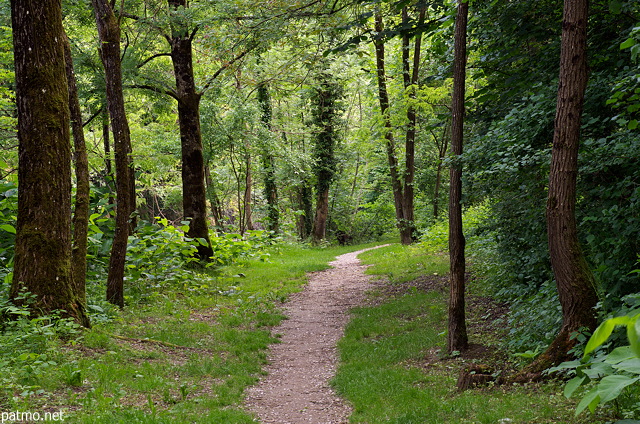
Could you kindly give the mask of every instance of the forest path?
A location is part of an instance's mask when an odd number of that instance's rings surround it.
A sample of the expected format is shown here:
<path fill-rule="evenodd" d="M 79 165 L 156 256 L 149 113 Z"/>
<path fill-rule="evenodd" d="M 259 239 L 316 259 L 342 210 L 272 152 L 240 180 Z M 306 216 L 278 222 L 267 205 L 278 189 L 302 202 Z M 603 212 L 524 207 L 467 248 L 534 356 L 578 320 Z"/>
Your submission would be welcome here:
<path fill-rule="evenodd" d="M 384 246 L 378 246 L 341 255 L 329 264 L 334 268 L 310 274 L 308 283 L 304 290 L 292 296 L 286 306 L 285 313 L 288 318 L 272 331 L 281 335 L 281 343 L 272 345 L 269 356 L 269 364 L 266 368 L 267 375 L 256 385 L 247 390 L 245 405 L 247 409 L 255 413 L 262 423 L 295 424 L 307 423 L 322 424 L 347 423 L 351 408 L 330 388 L 329 381 L 335 374 L 338 358 L 336 344 L 343 334 L 344 328 L 348 321 L 350 309 L 363 303 L 370 278 L 364 274 L 367 265 L 360 265 L 357 254 Z"/>

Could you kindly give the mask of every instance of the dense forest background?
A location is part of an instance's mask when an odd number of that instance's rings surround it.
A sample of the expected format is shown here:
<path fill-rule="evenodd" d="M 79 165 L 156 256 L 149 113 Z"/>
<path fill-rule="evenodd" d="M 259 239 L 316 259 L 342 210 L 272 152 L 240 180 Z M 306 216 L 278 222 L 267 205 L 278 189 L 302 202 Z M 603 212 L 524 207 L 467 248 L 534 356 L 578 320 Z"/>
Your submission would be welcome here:
<path fill-rule="evenodd" d="M 183 263 L 205 258 L 213 269 L 266 244 L 297 240 L 316 244 L 365 242 L 399 235 L 405 244 L 446 246 L 450 168 L 462 168 L 462 202 L 468 258 L 474 274 L 487 280 L 493 296 L 510 304 L 508 348 L 514 352 L 540 352 L 554 339 L 563 321 L 550 260 L 545 217 L 560 61 L 563 2 L 559 0 L 522 1 L 470 0 L 467 49 L 464 151 L 460 156 L 450 152 L 456 3 L 445 1 L 182 1 L 131 0 L 119 2 L 62 1 L 63 25 L 68 37 L 81 116 L 73 130 L 74 139 L 83 131 L 90 188 L 88 218 L 86 287 L 89 316 L 97 317 L 105 307 L 105 281 L 118 292 L 113 262 L 118 235 L 115 213 L 131 208 L 119 222 L 130 226 L 120 283 L 125 290 L 108 301 L 123 306 L 162 288 L 162 280 L 184 278 Z M 594 0 L 590 2 L 587 49 L 589 76 L 582 116 L 577 178 L 576 215 L 580 244 L 596 282 L 598 320 L 622 314 L 640 306 L 640 44 L 640 4 L 634 0 Z M 20 296 L 12 289 L 18 209 L 19 174 L 18 119 L 10 5 L 4 0 L 0 4 L 0 264 L 3 308 Z M 120 37 L 115 55 L 121 69 L 123 105 L 131 147 L 126 147 L 116 126 L 105 45 L 115 46 L 100 34 L 100 6 L 109 10 Z M 80 173 L 73 175 L 73 195 L 80 191 Z"/>

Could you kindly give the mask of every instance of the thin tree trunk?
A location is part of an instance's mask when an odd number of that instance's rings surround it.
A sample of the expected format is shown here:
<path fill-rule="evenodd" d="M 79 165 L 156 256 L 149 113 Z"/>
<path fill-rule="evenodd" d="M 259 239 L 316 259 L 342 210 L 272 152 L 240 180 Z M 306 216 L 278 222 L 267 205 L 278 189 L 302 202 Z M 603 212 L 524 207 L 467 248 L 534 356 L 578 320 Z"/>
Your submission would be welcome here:
<path fill-rule="evenodd" d="M 450 268 L 450 293 L 448 309 L 448 332 L 447 349 L 449 353 L 456 351 L 462 351 L 468 349 L 468 339 L 465 318 L 465 240 L 462 225 L 462 210 L 461 206 L 462 184 L 462 171 L 461 164 L 454 162 L 450 169 L 449 236 Z M 465 107 L 466 48 L 466 40 L 468 9 L 468 0 L 459 0 L 455 25 L 454 80 L 452 112 L 452 153 L 459 158 L 463 150 L 463 138 Z"/>
<path fill-rule="evenodd" d="M 433 206 L 433 212 L 434 220 L 437 220 L 439 217 L 439 200 L 442 177 L 442 172 L 443 162 L 447 152 L 448 148 L 448 133 L 447 129 L 451 126 L 445 125 L 442 138 L 442 143 L 438 143 L 436 135 L 432 132 L 436 146 L 438 149 L 438 159 L 436 167 L 436 178 L 434 191 Z"/>
<path fill-rule="evenodd" d="M 71 153 L 69 135 L 69 97 L 65 67 L 64 38 L 60 0 L 12 0 L 11 5 L 16 85 L 16 101 L 18 113 L 19 165 L 18 206 L 13 280 L 9 295 L 14 303 L 20 304 L 22 291 L 27 291 L 35 295 L 35 302 L 29 306 L 35 315 L 48 314 L 58 309 L 82 325 L 88 326 L 89 322 L 83 304 L 75 293 L 71 263 Z"/>
<path fill-rule="evenodd" d="M 299 237 L 303 240 L 307 238 L 312 234 L 313 228 L 313 208 L 312 189 L 308 181 L 303 181 L 302 186 L 299 187 L 298 191 L 299 205 L 300 209 L 303 213 L 299 216 L 298 223 Z"/>
<path fill-rule="evenodd" d="M 211 206 L 212 215 L 214 220 L 215 225 L 219 230 L 224 231 L 223 220 L 222 206 L 212 181 L 211 174 L 208 166 L 205 166 L 205 180 L 207 187 L 207 192 L 209 195 L 209 199 Z"/>
<path fill-rule="evenodd" d="M 251 206 L 252 198 L 252 185 L 253 185 L 251 165 L 251 156 L 249 152 L 249 146 L 247 142 L 245 145 L 246 150 L 245 157 L 245 165 L 246 169 L 245 176 L 245 184 L 244 199 L 243 199 L 245 214 L 244 212 L 246 227 L 247 230 L 253 230 L 254 228 L 252 218 L 252 210 Z"/>
<path fill-rule="evenodd" d="M 262 153 L 262 160 L 264 172 L 264 195 L 267 201 L 268 212 L 267 213 L 267 229 L 276 233 L 279 231 L 279 217 L 278 200 L 275 169 L 275 161 L 273 156 L 266 147 Z M 258 101 L 262 110 L 262 115 L 261 120 L 268 130 L 271 131 L 271 124 L 272 112 L 271 101 L 267 84 L 263 82 L 258 85 L 257 89 Z"/>
<path fill-rule="evenodd" d="M 204 239 L 205 245 L 198 243 L 198 256 L 203 259 L 207 259 L 213 255 L 207 221 L 205 176 L 203 150 L 199 110 L 201 95 L 196 89 L 193 67 L 192 37 L 196 32 L 190 33 L 186 27 L 180 25 L 172 27 L 172 35 L 168 39 L 171 46 L 171 56 L 175 75 L 182 154 L 183 211 L 185 219 L 190 221 L 189 229 L 187 236 L 194 239 Z M 168 0 L 169 7 L 173 10 L 183 7 L 188 7 L 186 0 Z"/>
<path fill-rule="evenodd" d="M 115 179 L 113 174 L 113 170 L 111 156 L 110 134 L 109 115 L 108 108 L 103 108 L 102 123 L 103 143 L 105 155 L 105 183 L 109 192 L 109 197 L 108 201 L 109 205 L 114 205 L 115 201 L 113 196 Z"/>
<path fill-rule="evenodd" d="M 417 86 L 418 82 L 421 49 L 422 31 L 419 29 L 415 37 L 413 61 L 413 70 L 411 67 L 409 54 L 410 46 L 410 37 L 406 32 L 403 38 L 403 70 L 405 90 L 409 90 L 409 104 L 407 108 L 407 126 L 405 142 L 405 172 L 403 198 L 403 215 L 405 220 L 405 224 L 410 232 L 411 242 L 415 241 L 414 202 L 415 157 L 415 143 L 417 114 L 415 106 Z M 418 20 L 420 26 L 424 21 L 426 13 L 425 9 L 421 8 Z M 403 19 L 404 23 L 408 23 L 408 10 L 406 6 L 403 10 Z"/>
<path fill-rule="evenodd" d="M 107 285 L 107 301 L 124 308 L 124 299 L 123 284 L 127 245 L 131 222 L 130 218 L 135 208 L 135 193 L 132 193 L 132 185 L 135 187 L 131 154 L 131 145 L 130 132 L 126 116 L 123 93 L 120 48 L 120 29 L 119 24 L 108 1 L 104 0 L 92 0 L 100 41 L 100 54 L 105 71 L 107 102 L 114 139 L 115 160 L 116 168 L 116 227 L 111 252 Z"/>
<path fill-rule="evenodd" d="M 76 294 L 82 303 L 86 304 L 86 262 L 90 198 L 90 188 L 88 159 L 84 134 L 81 109 L 79 102 L 72 56 L 69 41 L 66 35 L 64 40 L 66 73 L 67 77 L 69 98 L 69 105 L 73 138 L 76 179 L 76 195 L 73 219 L 72 271 Z"/>
<path fill-rule="evenodd" d="M 398 163 L 395 150 L 395 141 L 393 135 L 393 128 L 391 122 L 389 106 L 390 105 L 386 82 L 385 59 L 385 45 L 383 39 L 374 40 L 376 58 L 376 68 L 380 109 L 384 124 L 384 134 L 393 194 L 397 225 L 400 232 L 401 242 L 404 244 L 411 244 L 412 240 L 412 233 L 406 224 L 406 220 L 404 215 L 403 200 L 404 196 L 398 168 Z M 378 11 L 375 16 L 374 30 L 379 34 L 383 32 L 384 25 L 382 16 Z"/>
<path fill-rule="evenodd" d="M 587 48 L 588 0 L 564 0 L 559 82 L 547 205 L 548 240 L 550 256 L 562 309 L 563 323 L 559 333 L 546 351 L 520 373 L 522 379 L 535 378 L 544 370 L 568 358 L 568 351 L 577 343 L 571 336 L 575 332 L 584 328 L 593 330 L 597 324 L 594 309 L 598 301 L 594 278 L 583 255 L 578 239 L 575 215 L 576 199 L 576 187 L 581 120 L 585 91 L 588 79 Z"/>

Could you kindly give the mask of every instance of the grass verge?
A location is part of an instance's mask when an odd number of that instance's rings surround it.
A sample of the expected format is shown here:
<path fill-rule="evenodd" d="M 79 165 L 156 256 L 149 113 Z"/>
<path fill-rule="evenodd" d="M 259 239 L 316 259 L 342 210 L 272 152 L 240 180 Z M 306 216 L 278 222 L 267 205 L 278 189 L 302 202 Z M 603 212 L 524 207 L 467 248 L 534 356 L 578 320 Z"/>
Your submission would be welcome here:
<path fill-rule="evenodd" d="M 468 324 L 473 354 L 453 357 L 445 357 L 446 305 L 448 290 L 445 275 L 449 259 L 441 255 L 430 255 L 411 247 L 393 245 L 364 253 L 360 257 L 363 262 L 373 264 L 368 272 L 386 277 L 371 294 L 372 305 L 353 310 L 353 316 L 339 345 L 341 363 L 333 383 L 338 392 L 353 405 L 354 411 L 351 419 L 352 423 L 489 424 L 505 423 L 520 424 L 562 423 L 567 424 L 605 423 L 606 418 L 585 415 L 574 419 L 575 401 L 566 400 L 562 394 L 562 384 L 556 382 L 511 386 L 493 386 L 458 392 L 455 387 L 459 371 L 467 364 L 506 361 L 511 360 L 495 350 L 503 330 L 500 305 L 489 305 L 489 299 L 469 296 Z"/>
<path fill-rule="evenodd" d="M 243 390 L 260 376 L 268 345 L 274 342 L 269 330 L 283 318 L 280 311 L 281 302 L 306 283 L 306 273 L 327 268 L 327 263 L 337 255 L 368 246 L 309 248 L 297 246 L 279 246 L 272 251 L 268 262 L 251 260 L 218 270 L 215 280 L 204 274 L 202 282 L 190 282 L 179 285 L 154 285 L 152 295 L 142 297 L 148 301 L 130 305 L 123 311 L 114 311 L 111 321 L 95 322 L 92 329 L 67 339 L 38 335 L 41 344 L 21 345 L 24 366 L 14 366 L 15 373 L 3 376 L 0 387 L 0 406 L 2 411 L 63 411 L 65 423 L 253 423 L 253 417 L 242 409 Z"/>

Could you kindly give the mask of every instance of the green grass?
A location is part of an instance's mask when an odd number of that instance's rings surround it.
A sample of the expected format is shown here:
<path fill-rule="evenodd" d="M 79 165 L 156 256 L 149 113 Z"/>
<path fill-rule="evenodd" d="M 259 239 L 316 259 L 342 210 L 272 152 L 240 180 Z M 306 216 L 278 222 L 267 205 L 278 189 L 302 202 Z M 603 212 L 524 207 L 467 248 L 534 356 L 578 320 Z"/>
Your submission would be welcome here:
<path fill-rule="evenodd" d="M 446 275 L 448 271 L 448 257 L 440 254 L 430 254 L 416 247 L 409 247 L 398 244 L 393 244 L 389 246 L 365 252 L 359 256 L 362 262 L 373 265 L 367 269 L 367 274 L 386 276 L 392 283 L 400 283 L 413 280 L 424 275 Z"/>
<path fill-rule="evenodd" d="M 243 394 L 246 387 L 254 383 L 261 374 L 269 344 L 275 342 L 268 330 L 283 319 L 280 309 L 281 303 L 292 293 L 300 290 L 306 281 L 306 273 L 326 269 L 327 263 L 340 254 L 374 245 L 313 248 L 296 245 L 281 246 L 271 250 L 269 261 L 250 260 L 216 271 L 214 280 L 204 274 L 202 282 L 187 282 L 183 285 L 168 285 L 158 288 L 146 303 L 130 305 L 117 314 L 114 321 L 96 325 L 76 340 L 42 340 L 48 346 L 41 349 L 56 364 L 44 367 L 35 376 L 4 375 L 0 401 L 0 410 L 65 410 L 65 423 L 252 423 L 254 417 L 242 409 Z M 11 378 L 21 382 L 20 386 L 10 386 Z"/>
<path fill-rule="evenodd" d="M 444 358 L 440 353 L 445 345 L 446 315 L 446 291 L 438 290 L 424 291 L 407 289 L 404 293 L 396 294 L 377 305 L 355 309 L 343 339 L 339 343 L 341 363 L 333 382 L 334 386 L 354 407 L 351 423 L 486 424 L 495 424 L 506 418 L 512 423 L 540 424 L 545 423 L 600 423 L 605 422 L 585 414 L 576 420 L 573 416 L 575 403 L 565 399 L 562 393 L 562 384 L 553 382 L 533 385 L 496 386 L 457 392 L 456 385 L 459 370 L 468 362 L 461 358 Z M 441 255 L 429 255 L 414 248 L 394 245 L 365 253 L 360 256 L 366 262 L 375 264 L 368 272 L 389 277 L 391 285 L 397 285 L 421 275 L 445 275 L 449 259 Z M 378 304 L 382 296 L 377 296 Z"/>

